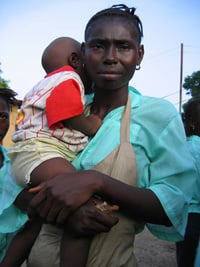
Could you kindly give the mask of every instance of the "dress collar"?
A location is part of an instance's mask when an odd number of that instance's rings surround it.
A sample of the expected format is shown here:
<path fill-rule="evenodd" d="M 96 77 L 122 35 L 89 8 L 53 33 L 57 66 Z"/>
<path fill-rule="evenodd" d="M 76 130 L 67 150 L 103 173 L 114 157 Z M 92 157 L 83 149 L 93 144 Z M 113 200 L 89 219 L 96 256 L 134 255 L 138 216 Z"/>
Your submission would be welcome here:
<path fill-rule="evenodd" d="M 131 108 L 136 108 L 140 106 L 141 105 L 142 97 L 141 93 L 133 87 L 129 86 L 129 91 L 131 99 Z M 94 94 L 93 92 L 92 94 L 90 94 L 86 95 L 86 106 L 91 104 L 93 100 Z"/>

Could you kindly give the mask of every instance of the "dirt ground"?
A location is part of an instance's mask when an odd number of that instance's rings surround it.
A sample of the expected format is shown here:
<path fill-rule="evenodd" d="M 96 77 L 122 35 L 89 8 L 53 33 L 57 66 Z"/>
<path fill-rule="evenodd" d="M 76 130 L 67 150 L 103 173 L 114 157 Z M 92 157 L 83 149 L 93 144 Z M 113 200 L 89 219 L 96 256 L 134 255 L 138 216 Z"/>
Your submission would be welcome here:
<path fill-rule="evenodd" d="M 138 267 L 175 267 L 177 266 L 176 259 L 175 244 L 170 242 L 160 240 L 155 237 L 150 233 L 148 229 L 144 228 L 146 229 L 141 233 L 137 235 L 136 234 L 135 247 L 135 253 L 138 263 Z"/>

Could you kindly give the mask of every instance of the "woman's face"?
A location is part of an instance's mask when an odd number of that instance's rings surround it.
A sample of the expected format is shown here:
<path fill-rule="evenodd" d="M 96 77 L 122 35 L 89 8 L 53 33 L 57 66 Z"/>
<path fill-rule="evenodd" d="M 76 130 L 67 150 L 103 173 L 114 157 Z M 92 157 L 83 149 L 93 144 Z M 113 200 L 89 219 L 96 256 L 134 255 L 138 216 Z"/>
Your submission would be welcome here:
<path fill-rule="evenodd" d="M 9 126 L 9 110 L 8 106 L 6 102 L 3 98 L 0 97 L 0 143 L 6 134 L 8 130 Z"/>
<path fill-rule="evenodd" d="M 136 65 L 141 63 L 144 51 L 143 50 L 143 46 L 139 46 L 138 37 L 135 27 L 124 19 L 116 17 L 108 18 L 97 19 L 89 30 L 86 42 L 83 48 L 84 62 L 85 63 L 89 74 L 95 85 L 95 89 L 113 90 L 128 86 L 129 81 L 132 77 L 134 73 Z"/>

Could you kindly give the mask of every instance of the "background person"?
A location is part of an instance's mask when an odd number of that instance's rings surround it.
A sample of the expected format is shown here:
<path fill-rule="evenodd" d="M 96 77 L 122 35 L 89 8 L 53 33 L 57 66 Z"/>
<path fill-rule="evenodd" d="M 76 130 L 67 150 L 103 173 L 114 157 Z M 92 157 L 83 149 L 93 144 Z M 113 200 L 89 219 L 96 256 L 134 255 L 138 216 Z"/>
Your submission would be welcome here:
<path fill-rule="evenodd" d="M 7 249 L 12 239 L 16 232 L 19 228 L 18 227 L 17 222 L 12 220 L 14 218 L 12 215 L 13 213 L 17 213 L 20 211 L 10 202 L 4 202 L 4 193 L 3 189 L 7 183 L 8 189 L 7 193 L 12 196 L 12 191 L 11 189 L 14 183 L 15 182 L 11 179 L 10 161 L 7 155 L 8 149 L 1 145 L 2 141 L 6 134 L 9 128 L 10 122 L 10 105 L 14 104 L 17 101 L 15 97 L 17 93 L 10 89 L 6 88 L 1 88 L 0 91 L 0 209 L 3 207 L 5 210 L 5 214 L 9 217 L 12 229 L 11 230 L 9 226 L 2 215 L 0 211 L 0 223 L 1 227 L 0 236 L 0 263 L 4 256 Z M 15 184 L 15 190 L 19 193 L 22 189 Z"/>
<path fill-rule="evenodd" d="M 200 235 L 200 99 L 191 99 L 182 107 L 184 108 L 183 119 L 184 125 L 187 137 L 187 141 L 188 147 L 195 165 L 197 174 L 196 181 L 194 185 L 194 193 L 190 205 L 189 209 L 189 213 L 186 231 L 185 235 L 184 240 L 176 243 L 177 261 L 179 267 L 190 266 L 194 266 L 194 263 Z"/>

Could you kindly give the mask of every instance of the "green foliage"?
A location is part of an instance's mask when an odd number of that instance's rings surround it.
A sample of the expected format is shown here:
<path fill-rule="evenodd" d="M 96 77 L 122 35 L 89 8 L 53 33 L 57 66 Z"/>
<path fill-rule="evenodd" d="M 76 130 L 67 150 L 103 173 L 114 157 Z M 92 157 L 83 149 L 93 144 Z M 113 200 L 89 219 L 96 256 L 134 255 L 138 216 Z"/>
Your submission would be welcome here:
<path fill-rule="evenodd" d="M 200 97 L 200 71 L 195 71 L 197 72 L 193 72 L 192 75 L 188 76 L 185 77 L 183 87 L 187 92 L 186 94 L 188 94 L 192 96 L 192 98 L 195 98 Z"/>
<path fill-rule="evenodd" d="M 9 84 L 8 86 L 9 81 L 4 79 L 4 78 L 1 77 L 2 72 L 1 67 L 1 62 L 0 64 L 0 88 L 9 88 Z"/>

